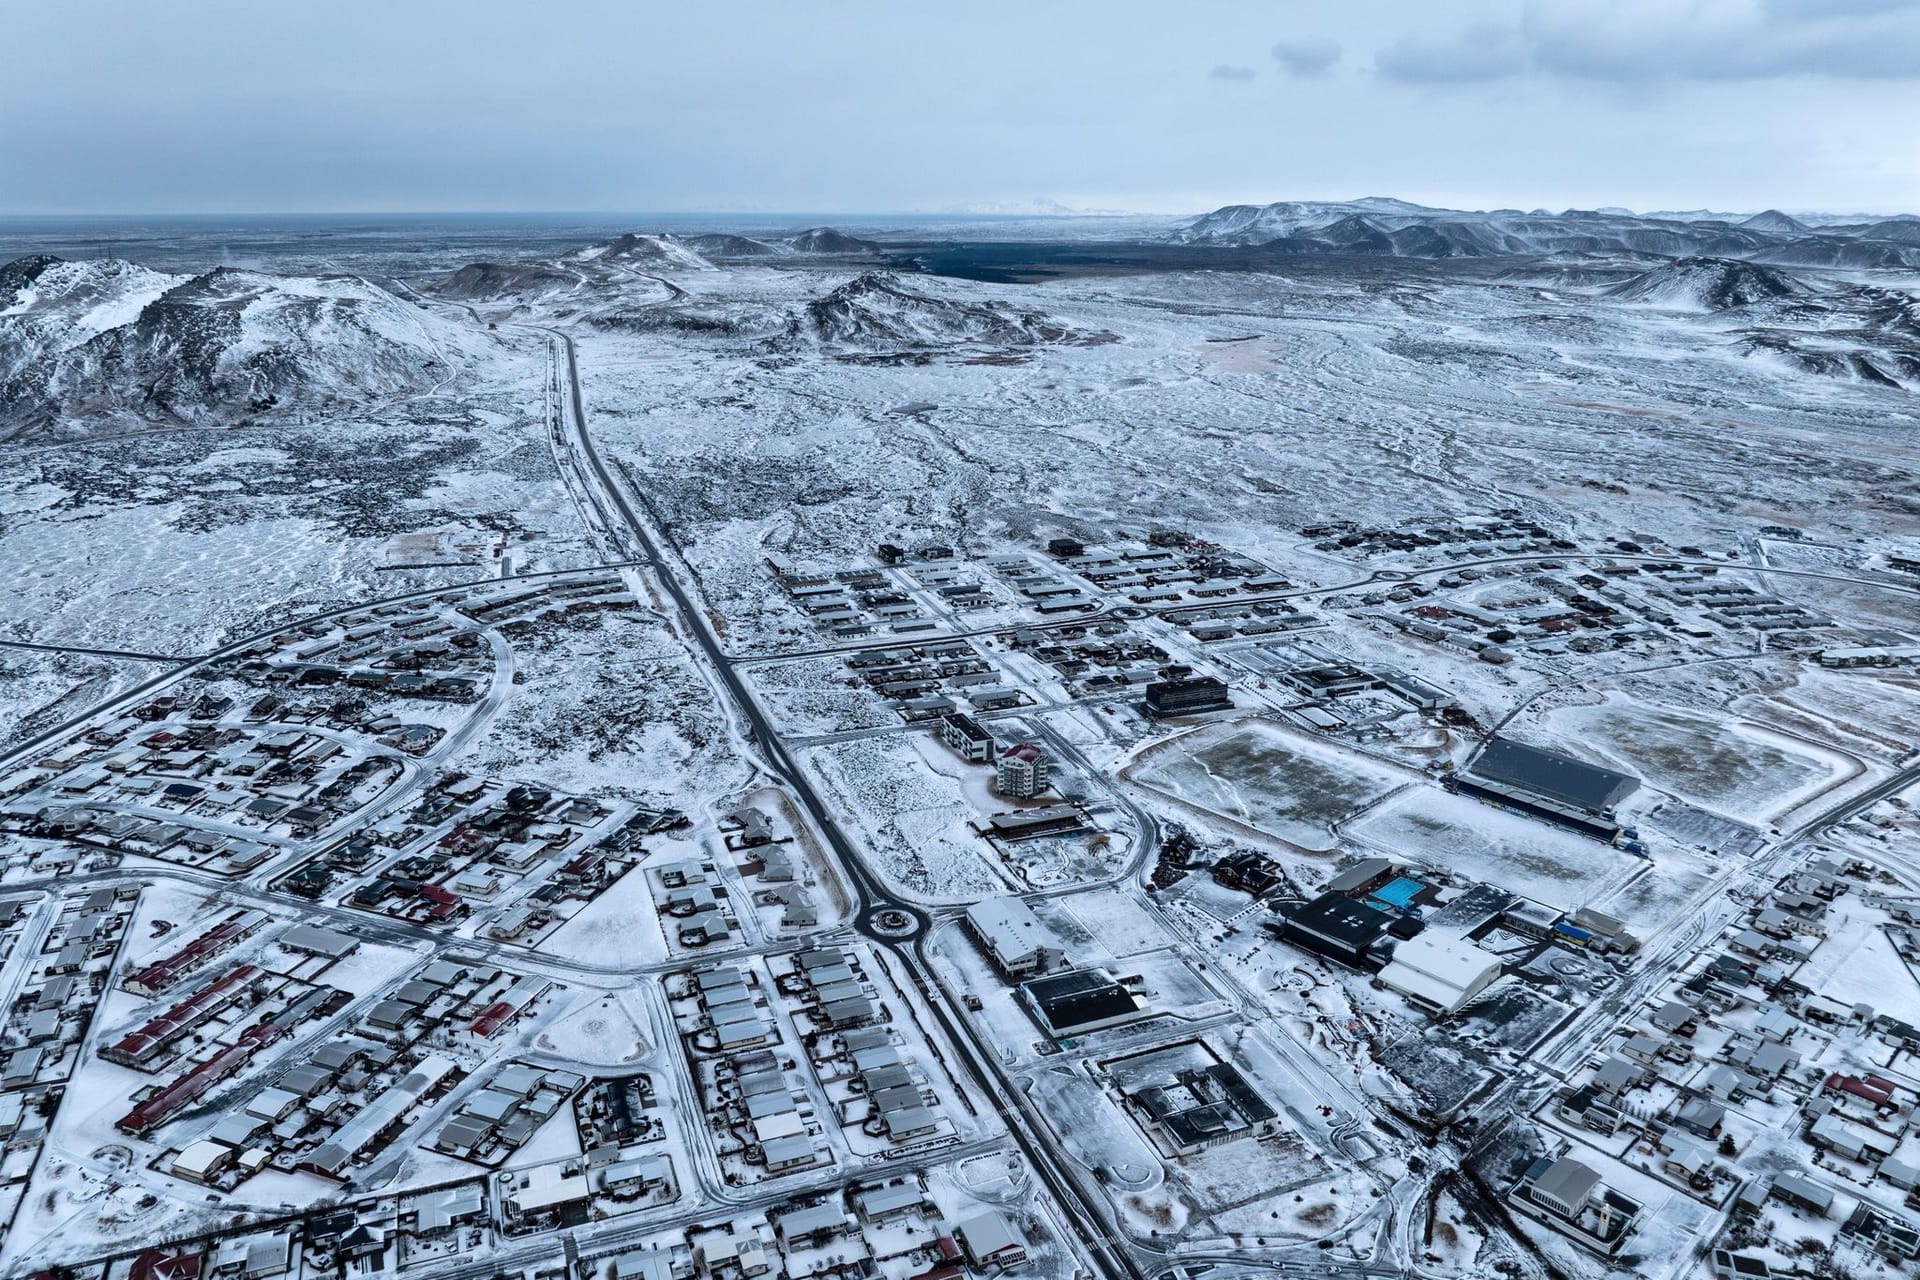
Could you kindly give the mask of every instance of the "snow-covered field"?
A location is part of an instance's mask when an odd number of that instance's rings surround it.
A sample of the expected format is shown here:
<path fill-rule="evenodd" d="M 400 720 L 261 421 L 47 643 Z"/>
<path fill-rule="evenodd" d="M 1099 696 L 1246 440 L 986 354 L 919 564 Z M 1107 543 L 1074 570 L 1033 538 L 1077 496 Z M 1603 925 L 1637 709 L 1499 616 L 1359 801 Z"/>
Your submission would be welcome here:
<path fill-rule="evenodd" d="M 1382 795 L 1404 779 L 1354 753 L 1289 732 L 1266 720 L 1243 724 L 1204 729 L 1154 748 L 1129 769 L 1131 779 L 1186 803 L 1234 819 L 1309 851 L 1333 847 L 1332 825 Z"/>
<path fill-rule="evenodd" d="M 805 758 L 850 819 L 867 837 L 863 844 L 874 870 L 911 900 L 929 903 L 965 901 L 1005 891 L 1009 883 L 987 843 L 969 827 L 982 816 L 971 800 L 963 772 L 970 769 L 925 733 L 856 739 L 810 749 Z"/>
<path fill-rule="evenodd" d="M 504 633 L 513 647 L 513 688 L 503 708 L 452 765 L 463 769 L 586 792 L 625 796 L 694 813 L 747 781 L 722 714 L 686 646 L 658 618 L 640 609 L 563 614 L 510 625 Z"/>
<path fill-rule="evenodd" d="M 1497 885 L 1523 897 L 1567 911 L 1594 900 L 1604 889 L 1626 878 L 1639 860 L 1611 847 L 1502 809 L 1429 786 L 1412 790 L 1361 817 L 1347 831 L 1373 849 L 1450 872 L 1465 879 Z"/>
<path fill-rule="evenodd" d="M 1569 707 L 1554 712 L 1546 727 L 1567 742 L 1586 745 L 1606 763 L 1639 774 L 1651 785 L 1740 820 L 1763 824 L 1855 771 L 1845 756 L 1797 741 L 1753 723 L 1675 708 L 1612 700 L 1602 705 Z"/>

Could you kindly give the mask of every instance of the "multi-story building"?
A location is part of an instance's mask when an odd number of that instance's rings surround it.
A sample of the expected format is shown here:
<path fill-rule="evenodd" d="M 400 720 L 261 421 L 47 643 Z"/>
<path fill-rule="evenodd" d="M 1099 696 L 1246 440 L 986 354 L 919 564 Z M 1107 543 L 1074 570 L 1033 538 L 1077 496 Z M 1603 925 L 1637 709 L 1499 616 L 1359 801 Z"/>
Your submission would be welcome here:
<path fill-rule="evenodd" d="M 1000 795 L 1015 798 L 1030 799 L 1045 793 L 1050 787 L 1049 761 L 1043 749 L 1036 743 L 1028 742 L 1013 746 L 1001 753 L 997 766 L 996 789 Z"/>

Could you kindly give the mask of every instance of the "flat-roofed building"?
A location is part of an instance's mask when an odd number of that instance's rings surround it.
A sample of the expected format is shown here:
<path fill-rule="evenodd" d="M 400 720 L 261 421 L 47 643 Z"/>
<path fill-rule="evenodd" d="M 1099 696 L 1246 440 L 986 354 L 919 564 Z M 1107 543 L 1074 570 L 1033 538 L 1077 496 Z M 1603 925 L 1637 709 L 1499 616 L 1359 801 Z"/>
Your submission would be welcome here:
<path fill-rule="evenodd" d="M 1014 1266 L 1024 1261 L 1027 1255 L 1026 1242 L 1017 1234 L 1004 1216 L 996 1211 L 988 1210 L 958 1224 L 955 1228 L 955 1235 L 970 1261 L 977 1266 Z"/>
<path fill-rule="evenodd" d="M 1063 968 L 1067 963 L 1065 953 L 1058 939 L 1033 913 L 1023 900 L 1011 896 L 984 900 L 967 907 L 966 918 L 970 930 L 1003 974 L 1010 979 L 1019 980 Z"/>
<path fill-rule="evenodd" d="M 970 763 L 990 763 L 994 760 L 995 744 L 992 735 L 971 716 L 963 713 L 946 715 L 941 721 L 941 738 L 946 745 Z"/>

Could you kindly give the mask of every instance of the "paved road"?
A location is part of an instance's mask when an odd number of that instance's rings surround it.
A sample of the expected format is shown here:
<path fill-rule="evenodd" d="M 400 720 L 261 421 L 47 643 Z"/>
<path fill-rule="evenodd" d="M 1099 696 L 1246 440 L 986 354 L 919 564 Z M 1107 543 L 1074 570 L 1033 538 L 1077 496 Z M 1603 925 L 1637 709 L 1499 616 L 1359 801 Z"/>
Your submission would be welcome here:
<path fill-rule="evenodd" d="M 587 429 L 573 340 L 560 331 L 551 331 L 565 360 L 566 386 L 565 429 L 569 442 L 589 467 L 598 497 L 630 532 L 681 616 L 684 630 L 707 658 L 768 773 L 789 788 L 826 839 L 853 884 L 859 900 L 860 926 L 869 929 L 868 919 L 875 911 L 887 909 L 901 912 L 924 928 L 925 916 L 897 902 L 864 864 L 804 772 L 797 768 L 773 724 L 752 695 L 719 642 L 707 613 L 692 597 L 655 542 L 650 522 L 641 518 L 624 489 L 605 464 Z"/>
<path fill-rule="evenodd" d="M 642 519 L 598 453 L 587 429 L 574 346 L 568 335 L 551 330 L 566 361 L 568 438 L 587 465 L 602 497 L 632 532 L 682 617 L 683 625 L 712 665 L 769 773 L 789 788 L 823 836 L 859 897 L 861 915 L 855 924 L 877 944 L 890 950 L 925 996 L 933 1014 L 977 1085 L 997 1102 L 1017 1145 L 1068 1215 L 1068 1225 L 1101 1275 L 1118 1280 L 1145 1280 L 1146 1273 L 1126 1246 L 1117 1244 L 1102 1225 L 1104 1207 L 1062 1167 L 1029 1100 L 1006 1078 L 968 1020 L 954 1016 L 929 976 L 932 966 L 923 949 L 928 916 L 894 900 L 864 863 L 806 775 L 793 762 L 782 740 L 722 649 L 707 614 L 695 602 L 658 547 L 648 521 Z M 874 916 L 881 911 L 897 911 L 913 923 L 909 930 L 880 931 L 871 927 Z"/>
<path fill-rule="evenodd" d="M 179 664 L 194 661 L 191 656 L 153 654 L 141 652 L 63 644 L 51 644 L 8 639 L 0 639 L 0 647 L 31 651 L 61 654 L 76 654 L 137 661 Z"/>

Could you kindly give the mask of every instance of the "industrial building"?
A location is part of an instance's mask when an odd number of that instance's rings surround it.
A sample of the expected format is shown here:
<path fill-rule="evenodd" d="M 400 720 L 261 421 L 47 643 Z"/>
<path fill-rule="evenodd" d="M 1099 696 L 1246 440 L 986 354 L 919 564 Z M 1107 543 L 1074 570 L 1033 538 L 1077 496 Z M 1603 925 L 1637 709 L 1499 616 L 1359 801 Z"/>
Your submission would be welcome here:
<path fill-rule="evenodd" d="M 1502 974 L 1501 961 L 1462 938 L 1433 929 L 1395 946 L 1391 960 L 1379 973 L 1379 982 L 1428 1010 L 1442 1015 L 1456 1013 Z"/>
<path fill-rule="evenodd" d="M 965 916 L 969 929 L 1005 977 L 1020 980 L 1066 967 L 1066 956 L 1056 936 L 1038 920 L 1024 901 L 1018 898 L 1007 897 L 983 900 L 968 907 Z"/>
<path fill-rule="evenodd" d="M 1037 1023 L 1053 1039 L 1066 1039 L 1143 1020 L 1154 1015 L 1147 998 L 1102 970 L 1075 970 L 1021 984 L 1020 997 Z"/>
<path fill-rule="evenodd" d="M 1463 773 L 1454 774 L 1446 781 L 1450 789 L 1611 843 L 1621 835 L 1621 827 L 1614 819 L 1616 806 L 1633 794 L 1640 782 L 1629 775 L 1592 765 L 1563 754 L 1497 736 L 1489 739 Z"/>

